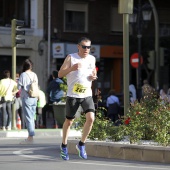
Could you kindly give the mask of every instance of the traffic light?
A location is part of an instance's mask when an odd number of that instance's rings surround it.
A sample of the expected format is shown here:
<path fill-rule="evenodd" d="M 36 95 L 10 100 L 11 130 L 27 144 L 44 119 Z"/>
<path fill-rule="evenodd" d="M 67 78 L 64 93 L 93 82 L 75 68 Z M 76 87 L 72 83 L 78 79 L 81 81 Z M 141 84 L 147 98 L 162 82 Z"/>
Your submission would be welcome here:
<path fill-rule="evenodd" d="M 170 49 L 161 47 L 160 50 L 160 66 L 169 66 L 170 64 Z"/>
<path fill-rule="evenodd" d="M 165 66 L 169 66 L 170 64 L 170 49 L 166 48 L 165 47 L 164 54 L 164 64 Z"/>
<path fill-rule="evenodd" d="M 164 55 L 165 53 L 164 52 L 165 48 L 160 47 L 160 66 L 164 66 Z"/>
<path fill-rule="evenodd" d="M 20 20 L 13 19 L 12 22 L 12 28 L 11 32 L 12 30 L 11 36 L 12 34 L 12 47 L 16 47 L 18 43 L 19 44 L 25 44 L 25 39 L 20 38 L 21 35 L 25 35 L 25 30 L 19 29 L 24 26 L 24 21 Z"/>
<path fill-rule="evenodd" d="M 147 65 L 150 70 L 154 70 L 155 62 L 155 51 L 154 50 L 150 51 L 149 50 L 148 56 L 149 54 L 148 61 Z"/>

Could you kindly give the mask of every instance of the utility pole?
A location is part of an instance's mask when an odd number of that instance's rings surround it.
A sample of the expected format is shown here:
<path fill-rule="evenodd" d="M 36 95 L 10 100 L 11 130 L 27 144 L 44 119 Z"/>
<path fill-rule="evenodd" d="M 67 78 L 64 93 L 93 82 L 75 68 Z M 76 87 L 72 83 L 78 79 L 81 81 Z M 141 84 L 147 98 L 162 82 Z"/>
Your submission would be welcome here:
<path fill-rule="evenodd" d="M 133 0 L 119 0 L 119 11 L 117 11 L 121 14 L 123 14 L 123 73 L 124 95 L 124 116 L 126 115 L 128 110 L 129 104 L 129 14 L 132 14 L 133 12 Z"/>

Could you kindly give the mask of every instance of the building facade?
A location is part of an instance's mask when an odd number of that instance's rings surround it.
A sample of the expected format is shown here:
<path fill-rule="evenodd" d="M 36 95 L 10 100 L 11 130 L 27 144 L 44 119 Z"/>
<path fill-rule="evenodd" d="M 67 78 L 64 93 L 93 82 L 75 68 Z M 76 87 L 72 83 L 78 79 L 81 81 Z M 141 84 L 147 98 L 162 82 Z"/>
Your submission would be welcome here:
<path fill-rule="evenodd" d="M 0 73 L 2 77 L 2 72 L 7 69 L 8 70 L 12 71 L 12 58 L 11 35 L 11 20 L 13 19 L 22 20 L 26 21 L 23 29 L 25 30 L 25 36 L 22 37 L 25 39 L 25 44 L 19 45 L 17 45 L 16 56 L 16 72 L 22 72 L 22 65 L 23 61 L 27 58 L 29 58 L 33 61 L 34 65 L 34 70 L 37 74 L 39 78 L 39 84 L 43 87 L 41 88 L 45 88 L 44 82 L 47 78 L 46 67 L 47 59 L 45 53 L 42 54 L 39 50 L 40 43 L 44 42 L 43 41 L 44 33 L 44 19 L 43 15 L 44 7 L 44 2 L 40 0 L 16 0 L 12 1 L 8 0 L 4 1 L 5 0 L 1 0 L 0 3 L 0 59 L 0 65 L 1 63 L 0 72 Z M 45 40 L 43 46 L 47 46 Z"/>
<path fill-rule="evenodd" d="M 118 5 L 119 1 L 107 0 L 108 1 L 98 0 L 12 0 L 0 0 L 0 64 L 1 62 L 0 73 L 5 69 L 11 70 L 12 61 L 11 38 L 11 19 L 15 18 L 20 20 L 24 20 L 26 24 L 25 25 L 26 35 L 24 36 L 26 41 L 25 45 L 18 45 L 17 50 L 17 72 L 21 72 L 21 65 L 25 58 L 30 58 L 34 63 L 34 70 L 37 74 L 39 78 L 39 83 L 42 89 L 46 88 L 48 78 L 50 73 L 55 69 L 59 69 L 65 58 L 68 54 L 77 51 L 77 41 L 80 37 L 85 36 L 89 37 L 92 41 L 92 46 L 91 53 L 96 57 L 98 70 L 98 80 L 94 86 L 102 89 L 103 94 L 107 94 L 110 89 L 115 89 L 117 93 L 123 93 L 123 16 L 118 13 Z M 158 0 L 153 0 L 157 10 L 159 18 L 159 38 L 169 37 L 170 33 L 170 20 L 168 17 L 170 7 L 161 2 Z M 143 28 L 142 35 L 142 55 L 145 55 L 146 51 L 153 50 L 154 38 L 154 18 L 152 15 L 152 20 L 148 23 L 146 28 Z M 137 51 L 136 27 L 132 28 L 129 24 L 130 30 L 129 36 L 130 36 L 130 56 Z M 130 78 L 136 86 L 136 69 L 130 66 Z M 162 66 L 160 71 L 166 73 L 166 78 L 170 75 L 167 67 Z M 142 65 L 142 79 L 146 78 L 147 76 L 145 68 Z M 151 75 L 151 82 L 153 75 L 154 69 L 149 71 Z M 159 45 L 165 47 L 165 46 L 162 40 Z M 136 6 L 139 2 L 135 0 L 134 5 Z M 148 2 L 148 0 L 146 0 L 141 3 Z"/>

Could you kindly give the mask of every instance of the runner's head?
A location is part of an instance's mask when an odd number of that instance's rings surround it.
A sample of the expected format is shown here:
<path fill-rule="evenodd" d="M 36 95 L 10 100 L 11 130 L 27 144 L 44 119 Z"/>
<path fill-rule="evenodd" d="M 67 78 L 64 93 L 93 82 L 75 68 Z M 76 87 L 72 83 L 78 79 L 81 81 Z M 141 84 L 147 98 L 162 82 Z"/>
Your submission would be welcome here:
<path fill-rule="evenodd" d="M 81 37 L 78 41 L 78 52 L 79 56 L 83 58 L 84 57 L 85 57 L 90 53 L 91 45 L 91 40 L 89 38 L 85 37 Z"/>

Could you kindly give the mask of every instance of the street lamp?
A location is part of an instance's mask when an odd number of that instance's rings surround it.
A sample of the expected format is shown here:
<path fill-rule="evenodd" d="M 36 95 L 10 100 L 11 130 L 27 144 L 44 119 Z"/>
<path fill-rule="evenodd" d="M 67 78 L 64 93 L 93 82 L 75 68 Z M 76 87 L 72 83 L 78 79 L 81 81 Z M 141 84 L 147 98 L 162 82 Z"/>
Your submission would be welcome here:
<path fill-rule="evenodd" d="M 151 16 L 152 12 L 151 7 L 148 3 L 143 5 L 141 4 L 141 0 L 138 0 L 138 7 L 133 9 L 135 10 L 134 11 L 132 15 L 131 13 L 129 20 L 130 24 L 131 24 L 135 25 L 133 24 L 137 23 L 137 30 L 138 46 L 138 60 L 137 77 L 137 96 L 140 101 L 141 95 L 142 97 L 141 91 L 142 93 L 141 88 L 142 84 L 141 83 L 141 56 L 142 58 L 141 53 L 141 45 L 142 31 L 143 27 L 142 26 L 147 22 L 151 20 Z"/>

